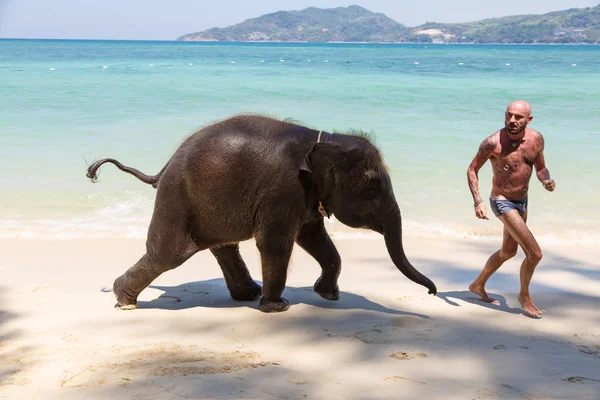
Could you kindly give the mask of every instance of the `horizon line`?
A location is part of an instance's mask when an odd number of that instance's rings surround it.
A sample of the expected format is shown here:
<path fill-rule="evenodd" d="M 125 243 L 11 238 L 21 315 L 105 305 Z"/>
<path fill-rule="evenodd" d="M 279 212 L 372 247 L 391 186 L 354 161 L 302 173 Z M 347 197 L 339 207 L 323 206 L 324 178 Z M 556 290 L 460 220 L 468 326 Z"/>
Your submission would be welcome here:
<path fill-rule="evenodd" d="M 411 42 L 350 42 L 338 41 L 320 42 L 298 41 L 213 41 L 189 40 L 167 39 L 109 39 L 87 38 L 32 38 L 10 37 L 0 37 L 0 40 L 37 41 L 99 41 L 130 42 L 173 42 L 178 43 L 211 44 L 236 43 L 247 43 L 264 44 L 268 43 L 287 44 L 285 43 L 294 44 L 372 44 L 389 45 L 412 44 L 422 45 L 426 46 L 441 45 L 445 46 L 450 45 L 533 45 L 538 46 L 542 45 L 587 46 L 600 46 L 600 43 L 587 43 L 583 42 L 571 43 L 559 43 L 555 42 L 541 43 L 519 43 L 515 42 L 505 43 L 495 42 L 485 43 L 463 42 L 439 43 Z"/>

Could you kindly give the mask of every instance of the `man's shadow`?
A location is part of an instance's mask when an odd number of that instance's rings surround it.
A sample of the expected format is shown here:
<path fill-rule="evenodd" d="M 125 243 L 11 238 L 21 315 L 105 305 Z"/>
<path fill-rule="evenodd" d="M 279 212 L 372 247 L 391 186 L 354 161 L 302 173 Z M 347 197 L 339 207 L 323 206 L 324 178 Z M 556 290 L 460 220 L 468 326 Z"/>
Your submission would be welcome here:
<path fill-rule="evenodd" d="M 496 294 L 490 294 L 488 295 L 496 301 L 493 303 L 486 302 L 473 293 L 467 290 L 461 291 L 438 292 L 437 296 L 449 304 L 456 307 L 460 307 L 461 306 L 450 298 L 457 299 L 473 304 L 485 307 L 490 309 L 497 310 L 513 314 L 524 314 L 522 309 L 508 306 L 506 299 L 502 295 Z"/>
<path fill-rule="evenodd" d="M 148 287 L 165 292 L 158 297 L 149 301 L 138 301 L 138 309 L 149 309 L 182 310 L 196 307 L 219 308 L 237 308 L 246 307 L 258 310 L 259 300 L 247 301 L 234 301 L 230 296 L 223 277 L 210 280 L 186 283 L 178 286 L 160 286 L 152 285 Z M 324 309 L 355 310 L 374 311 L 393 315 L 410 316 L 429 319 L 427 315 L 388 308 L 359 295 L 347 292 L 340 292 L 340 299 L 336 301 L 327 301 L 314 292 L 312 287 L 294 287 L 286 286 L 283 295 L 289 300 L 290 305 L 305 304 Z"/>

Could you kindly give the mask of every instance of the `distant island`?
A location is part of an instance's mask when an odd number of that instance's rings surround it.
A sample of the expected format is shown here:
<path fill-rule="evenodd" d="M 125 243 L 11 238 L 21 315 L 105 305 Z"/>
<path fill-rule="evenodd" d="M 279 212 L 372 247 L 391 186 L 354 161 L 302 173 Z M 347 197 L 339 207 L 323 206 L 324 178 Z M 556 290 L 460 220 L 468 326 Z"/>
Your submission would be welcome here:
<path fill-rule="evenodd" d="M 572 44 L 598 44 L 600 40 L 600 5 L 586 8 L 577 8 L 538 15 L 523 15 L 489 19 L 468 23 L 450 24 L 429 22 L 416 27 L 408 27 L 395 21 L 381 13 L 374 13 L 360 6 L 354 6 L 325 9 L 312 7 L 299 11 L 280 11 L 253 18 L 226 28 L 213 28 L 199 32 L 186 34 L 176 39 L 182 41 L 229 41 L 252 42 L 357 42 L 380 43 L 478 43 L 534 44 L 539 43 Z"/>

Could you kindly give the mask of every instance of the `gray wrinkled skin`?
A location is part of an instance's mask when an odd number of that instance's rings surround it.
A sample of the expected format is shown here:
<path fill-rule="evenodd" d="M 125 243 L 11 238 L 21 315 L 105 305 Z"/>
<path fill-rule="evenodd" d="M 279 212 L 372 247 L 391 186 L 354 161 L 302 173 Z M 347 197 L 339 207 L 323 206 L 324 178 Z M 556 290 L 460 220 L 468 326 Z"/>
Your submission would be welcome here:
<path fill-rule="evenodd" d="M 185 140 L 157 176 L 150 176 L 111 159 L 99 160 L 89 167 L 87 176 L 95 181 L 98 168 L 107 162 L 157 188 L 155 206 L 147 237 L 146 252 L 136 264 L 115 280 L 113 289 L 121 309 L 136 308 L 138 294 L 163 272 L 178 267 L 198 251 L 209 249 L 219 262 L 232 299 L 248 301 L 260 298 L 260 310 L 264 312 L 279 312 L 289 309 L 289 302 L 281 296 L 285 286 L 288 264 L 294 243 L 298 244 L 319 262 L 323 272 L 314 285 L 315 292 L 327 300 L 339 300 L 338 278 L 341 268 L 341 258 L 324 227 L 323 216 L 334 214 L 339 221 L 349 226 L 368 228 L 383 234 L 391 258 L 401 272 L 411 280 L 428 288 L 430 293 L 436 294 L 435 285 L 411 265 L 404 254 L 400 211 L 394 196 L 390 179 L 378 149 L 365 137 L 323 132 L 317 144 L 318 131 L 287 122 L 255 115 L 240 115 L 205 127 Z M 238 242 L 254 239 L 261 256 L 263 288 L 254 282 L 239 252 Z"/>

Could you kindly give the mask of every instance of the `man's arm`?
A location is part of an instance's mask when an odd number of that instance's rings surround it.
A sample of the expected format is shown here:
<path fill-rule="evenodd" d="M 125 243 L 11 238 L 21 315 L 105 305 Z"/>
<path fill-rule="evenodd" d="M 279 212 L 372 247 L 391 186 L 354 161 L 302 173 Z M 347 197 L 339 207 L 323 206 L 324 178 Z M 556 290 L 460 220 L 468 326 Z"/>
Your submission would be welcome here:
<path fill-rule="evenodd" d="M 477 153 L 470 164 L 467 171 L 468 185 L 473 197 L 476 216 L 481 219 L 488 219 L 485 207 L 479 193 L 478 182 L 478 172 L 491 156 L 497 144 L 496 139 L 494 134 L 483 141 L 480 145 Z"/>
<path fill-rule="evenodd" d="M 544 186 L 546 190 L 551 191 L 555 190 L 555 183 L 553 179 L 551 179 L 549 171 L 545 165 L 545 161 L 543 152 L 544 148 L 544 139 L 540 134 L 541 148 L 536 158 L 535 163 L 536 174 L 538 179 Z"/>

